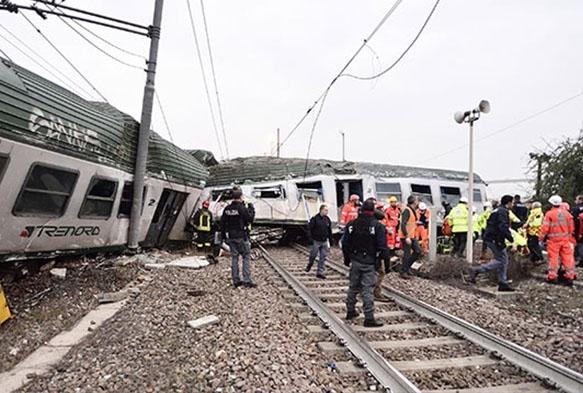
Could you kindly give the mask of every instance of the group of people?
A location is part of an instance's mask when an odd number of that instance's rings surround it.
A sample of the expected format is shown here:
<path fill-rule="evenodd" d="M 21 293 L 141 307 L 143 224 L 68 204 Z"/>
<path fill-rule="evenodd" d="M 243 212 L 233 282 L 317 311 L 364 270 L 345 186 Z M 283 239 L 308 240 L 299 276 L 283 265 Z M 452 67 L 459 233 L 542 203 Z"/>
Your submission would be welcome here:
<path fill-rule="evenodd" d="M 215 261 L 223 241 L 228 245 L 231 256 L 231 274 L 234 288 L 242 287 L 254 288 L 258 285 L 252 281 L 250 261 L 251 257 L 250 238 L 250 231 L 255 215 L 254 205 L 243 200 L 243 194 L 240 187 L 234 187 L 231 191 L 232 202 L 224 208 L 220 221 L 217 228 L 209 208 L 210 204 L 208 200 L 202 202 L 202 206 L 194 215 L 190 224 L 197 233 L 196 244 L 197 251 L 207 252 L 213 251 L 207 256 L 211 261 Z M 239 256 L 242 260 L 242 280 L 239 267 Z M 215 240 L 215 233 L 220 233 L 220 239 Z"/>

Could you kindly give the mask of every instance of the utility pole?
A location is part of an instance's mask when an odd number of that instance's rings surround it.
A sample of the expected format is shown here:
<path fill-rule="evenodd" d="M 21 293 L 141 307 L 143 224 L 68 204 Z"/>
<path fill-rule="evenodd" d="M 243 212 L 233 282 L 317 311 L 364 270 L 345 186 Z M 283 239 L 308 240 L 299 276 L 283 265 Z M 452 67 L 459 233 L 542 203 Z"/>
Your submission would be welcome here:
<path fill-rule="evenodd" d="M 281 157 L 280 156 L 280 130 L 278 127 L 277 132 L 277 158 Z"/>
<path fill-rule="evenodd" d="M 338 132 L 341 134 L 342 138 L 342 162 L 346 161 L 345 160 L 345 132 L 341 130 Z"/>
<path fill-rule="evenodd" d="M 151 40 L 148 64 L 146 83 L 144 89 L 143 104 L 140 124 L 138 144 L 136 154 L 136 162 L 134 174 L 134 188 L 129 230 L 128 235 L 128 248 L 133 251 L 137 250 L 139 241 L 142 207 L 143 193 L 145 178 L 147 157 L 154 96 L 155 90 L 154 85 L 158 51 L 160 36 L 163 5 L 164 0 L 156 0 L 154 14 L 153 23 L 150 29 L 150 34 Z"/>

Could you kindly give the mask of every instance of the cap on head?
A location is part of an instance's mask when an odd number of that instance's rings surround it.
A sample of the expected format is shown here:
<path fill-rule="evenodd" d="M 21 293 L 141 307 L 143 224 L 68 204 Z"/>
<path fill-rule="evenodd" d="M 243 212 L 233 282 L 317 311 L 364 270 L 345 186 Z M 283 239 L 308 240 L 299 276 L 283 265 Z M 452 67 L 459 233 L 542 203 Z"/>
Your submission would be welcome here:
<path fill-rule="evenodd" d="M 504 205 L 508 204 L 509 202 L 513 202 L 514 200 L 514 198 L 510 195 L 504 195 L 501 199 L 501 204 Z"/>
<path fill-rule="evenodd" d="M 424 202 L 420 202 L 419 205 L 419 209 L 422 210 L 426 210 L 427 208 L 427 206 Z"/>
<path fill-rule="evenodd" d="M 396 202 L 398 201 L 396 197 L 394 196 L 392 196 L 389 198 L 389 202 Z"/>
<path fill-rule="evenodd" d="M 466 197 L 461 197 L 459 200 L 460 203 L 464 203 L 467 204 L 468 202 L 468 198 Z"/>
<path fill-rule="evenodd" d="M 353 194 L 351 195 L 350 196 L 349 201 L 354 202 L 354 201 L 358 201 L 360 199 L 358 195 L 354 194 Z"/>
<path fill-rule="evenodd" d="M 208 208 L 210 206 L 210 202 L 208 200 L 204 200 L 206 201 L 203 201 L 202 205 L 204 208 Z"/>
<path fill-rule="evenodd" d="M 558 195 L 552 195 L 548 200 L 549 203 L 554 206 L 560 206 L 562 202 L 562 198 Z"/>

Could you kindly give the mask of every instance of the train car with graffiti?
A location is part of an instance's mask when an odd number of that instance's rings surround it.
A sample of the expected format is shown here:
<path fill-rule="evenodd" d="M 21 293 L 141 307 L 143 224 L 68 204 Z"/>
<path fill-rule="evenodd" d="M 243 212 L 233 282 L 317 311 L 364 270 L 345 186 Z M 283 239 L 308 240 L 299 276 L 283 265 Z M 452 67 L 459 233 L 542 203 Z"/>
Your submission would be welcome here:
<path fill-rule="evenodd" d="M 133 194 L 133 179 L 139 122 L 108 104 L 88 101 L 67 90 L 5 59 L 0 59 L 0 193 L 2 200 L 0 207 L 0 262 L 121 248 L 126 246 Z M 188 217 L 200 195 L 208 176 L 207 168 L 190 154 L 169 143 L 155 133 L 150 132 L 149 146 L 139 239 L 141 246 L 159 247 L 170 241 L 185 241 L 187 235 L 184 231 Z"/>
<path fill-rule="evenodd" d="M 358 195 L 361 200 L 371 197 L 388 204 L 389 198 L 393 196 L 404 203 L 409 195 L 415 195 L 429 206 L 441 206 L 441 202 L 445 200 L 455 206 L 461 197 L 468 195 L 468 172 L 361 162 L 342 162 L 318 159 L 307 160 L 298 158 L 248 157 L 230 160 L 209 167 L 210 175 L 200 200 L 211 200 L 211 211 L 218 217 L 229 200 L 230 190 L 234 184 L 242 188 L 245 199 L 254 204 L 256 215 L 255 223 L 262 226 L 273 227 L 281 227 L 295 235 L 303 229 L 311 216 L 317 214 L 320 203 L 330 206 L 329 213 L 333 225 L 337 226 L 341 209 L 352 194 Z M 483 204 L 486 200 L 486 185 L 479 176 L 474 175 L 473 199 L 478 211 L 482 211 Z M 443 217 L 443 212 L 438 219 Z"/>

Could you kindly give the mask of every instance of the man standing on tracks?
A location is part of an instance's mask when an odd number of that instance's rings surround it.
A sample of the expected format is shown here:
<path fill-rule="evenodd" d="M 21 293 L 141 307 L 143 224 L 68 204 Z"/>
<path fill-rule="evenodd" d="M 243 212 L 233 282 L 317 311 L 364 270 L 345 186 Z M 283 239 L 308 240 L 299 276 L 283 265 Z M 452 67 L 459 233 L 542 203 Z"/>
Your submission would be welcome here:
<path fill-rule="evenodd" d="M 382 260 L 388 260 L 390 255 L 386 240 L 386 232 L 384 226 L 374 217 L 375 203 L 373 198 L 368 198 L 363 205 L 362 212 L 357 219 L 350 221 L 346 226 L 342 247 L 345 265 L 350 266 L 349 285 L 346 301 L 347 311 L 346 320 L 355 319 L 359 315 L 355 308 L 357 295 L 362 288 L 364 318 L 364 327 L 379 327 L 384 324 L 374 319 L 374 297 L 373 293 L 377 280 L 378 263 Z"/>
<path fill-rule="evenodd" d="M 412 265 L 417 259 L 421 253 L 421 249 L 417 237 L 417 226 L 418 219 L 416 211 L 419 204 L 418 196 L 410 195 L 407 199 L 407 205 L 401 212 L 399 228 L 399 237 L 401 240 L 403 251 L 403 255 L 401 263 L 400 277 L 404 279 L 409 279 L 410 277 L 409 272 Z"/>
<path fill-rule="evenodd" d="M 312 243 L 310 251 L 309 261 L 305 269 L 307 273 L 309 272 L 314 263 L 316 257 L 319 252 L 319 258 L 316 277 L 323 279 L 326 278 L 324 274 L 325 261 L 329 250 L 332 239 L 331 221 L 328 215 L 328 205 L 322 204 L 319 209 L 319 213 L 311 218 L 308 225 L 307 232 L 308 240 Z"/>
<path fill-rule="evenodd" d="M 232 258 L 231 271 L 233 282 L 235 288 L 241 286 L 252 288 L 258 286 L 251 280 L 250 257 L 250 226 L 254 219 L 255 215 L 255 211 L 252 204 L 243 202 L 242 191 L 240 187 L 233 187 L 232 192 L 233 201 L 229 205 L 224 208 L 220 223 L 221 230 L 223 239 L 228 242 Z M 242 255 L 243 265 L 243 281 L 241 281 L 239 271 L 239 255 Z"/>
<path fill-rule="evenodd" d="M 545 214 L 538 241 L 542 242 L 548 238 L 547 249 L 549 260 L 547 283 L 558 283 L 559 261 L 559 254 L 564 268 L 564 278 L 568 281 L 565 283 L 571 287 L 572 281 L 576 278 L 574 255 L 574 244 L 573 239 L 574 223 L 573 218 L 570 212 L 561 207 L 562 199 L 559 195 L 553 195 L 548 200 L 553 207 Z"/>
<path fill-rule="evenodd" d="M 494 254 L 495 260 L 486 264 L 476 267 L 471 267 L 469 272 L 470 278 L 470 282 L 475 283 L 477 275 L 494 269 L 498 269 L 498 291 L 509 292 L 516 291 L 508 283 L 507 279 L 508 255 L 506 249 L 505 239 L 512 243 L 514 241 L 510 229 L 509 211 L 512 207 L 514 198 L 510 195 L 504 195 L 501 200 L 501 204 L 491 214 L 488 220 L 483 239 Z M 512 246 L 512 251 L 516 251 L 516 246 Z"/>

